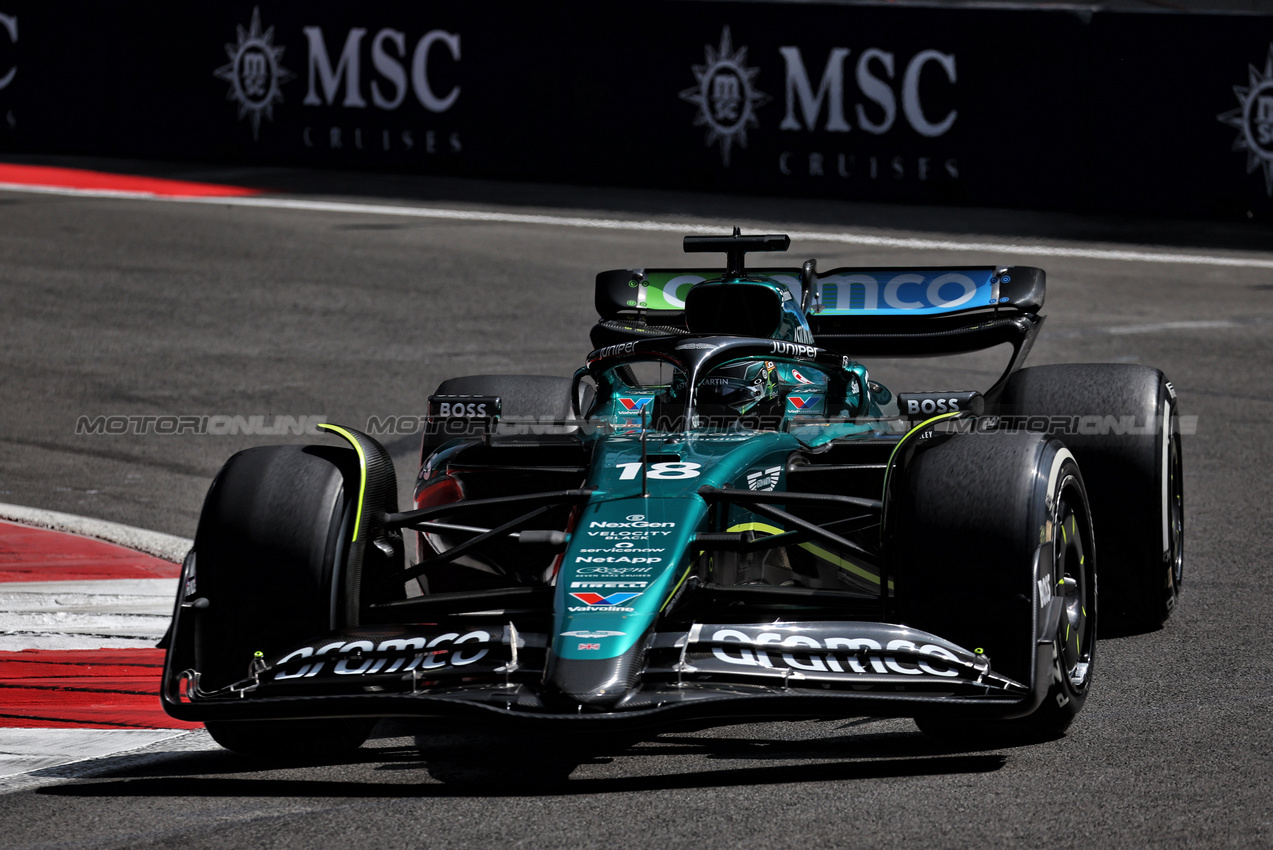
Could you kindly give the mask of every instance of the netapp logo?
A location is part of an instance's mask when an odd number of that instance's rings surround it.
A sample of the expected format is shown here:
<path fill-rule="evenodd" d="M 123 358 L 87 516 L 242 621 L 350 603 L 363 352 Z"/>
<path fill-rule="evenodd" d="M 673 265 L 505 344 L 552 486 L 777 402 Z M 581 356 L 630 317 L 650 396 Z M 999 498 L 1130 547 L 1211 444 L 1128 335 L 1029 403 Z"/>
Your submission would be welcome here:
<path fill-rule="evenodd" d="M 635 557 L 621 556 L 617 557 L 609 556 L 581 556 L 575 557 L 575 563 L 608 564 L 643 564 L 660 563 L 663 559 L 659 557 Z"/>

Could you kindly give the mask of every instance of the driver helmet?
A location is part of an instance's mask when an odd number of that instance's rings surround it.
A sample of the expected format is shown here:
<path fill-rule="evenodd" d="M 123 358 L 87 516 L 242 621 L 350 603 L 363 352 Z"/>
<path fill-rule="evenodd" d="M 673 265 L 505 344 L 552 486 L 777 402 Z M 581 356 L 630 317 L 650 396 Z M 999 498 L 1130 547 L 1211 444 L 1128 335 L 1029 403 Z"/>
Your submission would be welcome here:
<path fill-rule="evenodd" d="M 697 393 L 697 412 L 700 418 L 708 421 L 704 424 L 728 425 L 740 422 L 754 425 L 772 417 L 781 418 L 783 407 L 777 371 L 773 361 L 746 361 L 715 368 L 699 385 Z"/>

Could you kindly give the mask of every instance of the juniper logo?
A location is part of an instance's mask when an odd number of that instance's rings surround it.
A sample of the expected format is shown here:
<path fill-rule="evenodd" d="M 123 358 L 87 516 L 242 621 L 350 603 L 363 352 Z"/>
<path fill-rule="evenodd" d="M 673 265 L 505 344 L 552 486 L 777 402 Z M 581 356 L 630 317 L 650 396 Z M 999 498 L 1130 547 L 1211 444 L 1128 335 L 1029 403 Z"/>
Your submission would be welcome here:
<path fill-rule="evenodd" d="M 281 62 L 285 47 L 273 45 L 274 27 L 262 30 L 258 6 L 253 12 L 249 27 L 246 32 L 242 26 L 237 27 L 237 42 L 224 45 L 230 63 L 215 70 L 214 75 L 230 84 L 227 99 L 238 103 L 240 120 L 247 116 L 251 123 L 254 141 L 258 139 L 262 115 L 272 121 L 274 105 L 283 101 L 281 85 L 294 78 L 294 74 L 282 66 Z"/>
<path fill-rule="evenodd" d="M 1218 120 L 1237 129 L 1239 134 L 1233 144 L 1233 150 L 1246 152 L 1248 174 L 1262 167 L 1268 196 L 1273 197 L 1273 43 L 1271 43 L 1262 74 L 1254 65 L 1248 67 L 1248 86 L 1234 86 L 1233 91 L 1240 105 L 1234 109 L 1218 115 Z"/>
<path fill-rule="evenodd" d="M 730 28 L 726 25 L 723 29 L 719 48 L 705 45 L 706 64 L 692 66 L 697 85 L 681 92 L 680 98 L 697 106 L 699 111 L 693 126 L 707 126 L 705 145 L 709 147 L 719 142 L 723 165 L 729 167 L 732 148 L 736 142 L 740 148 L 747 148 L 747 128 L 760 126 L 754 111 L 771 99 L 754 86 L 759 69 L 746 67 L 747 46 L 733 50 Z"/>

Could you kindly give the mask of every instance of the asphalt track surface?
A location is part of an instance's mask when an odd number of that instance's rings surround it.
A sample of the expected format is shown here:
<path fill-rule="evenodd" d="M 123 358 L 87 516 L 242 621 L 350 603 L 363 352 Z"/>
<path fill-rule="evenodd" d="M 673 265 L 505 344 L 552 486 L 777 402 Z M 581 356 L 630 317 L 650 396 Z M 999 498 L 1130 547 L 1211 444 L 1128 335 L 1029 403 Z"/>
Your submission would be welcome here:
<path fill-rule="evenodd" d="M 386 722 L 357 755 L 338 764 L 263 765 L 216 749 L 168 750 L 103 759 L 53 782 L 0 796 L 0 847 L 307 846 L 775 848 L 798 846 L 1273 846 L 1273 687 L 1266 537 L 1273 451 L 1266 426 L 1273 411 L 1273 233 L 1245 226 L 974 210 L 945 210 L 493 184 L 368 175 L 130 165 L 149 174 L 273 188 L 264 205 L 101 198 L 0 190 L 0 501 L 74 513 L 192 538 L 205 488 L 222 462 L 239 448 L 280 439 L 238 435 L 75 434 L 81 416 L 315 416 L 359 428 L 370 416 L 419 415 L 436 383 L 451 375 L 487 373 L 571 374 L 588 348 L 593 275 L 605 268 L 685 264 L 675 232 L 681 225 L 799 233 L 791 258 L 818 257 L 820 265 L 1031 263 L 1048 269 L 1048 321 L 1030 362 L 1130 362 L 1162 367 L 1178 386 L 1183 413 L 1197 415 L 1197 433 L 1185 439 L 1187 562 L 1182 604 L 1164 630 L 1103 639 L 1094 693 L 1068 736 L 1050 743 L 1002 749 L 936 748 L 907 720 L 800 721 L 649 731 L 640 735 L 514 733 L 442 723 Z M 909 389 L 982 388 L 993 380 L 994 366 L 985 356 L 915 366 Z M 416 437 L 386 437 L 403 480 L 413 475 Z M 655 222 L 647 229 L 587 226 L 598 221 Z"/>

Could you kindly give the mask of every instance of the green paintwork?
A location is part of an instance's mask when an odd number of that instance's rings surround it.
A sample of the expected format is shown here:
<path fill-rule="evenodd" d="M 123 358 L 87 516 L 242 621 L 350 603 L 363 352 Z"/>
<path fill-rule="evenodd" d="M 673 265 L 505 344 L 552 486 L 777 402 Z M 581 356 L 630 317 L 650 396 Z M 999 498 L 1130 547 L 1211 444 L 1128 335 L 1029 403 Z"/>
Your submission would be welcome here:
<path fill-rule="evenodd" d="M 648 496 L 642 496 L 642 443 L 639 432 L 628 432 L 599 438 L 587 485 L 600 491 L 580 513 L 557 579 L 554 654 L 564 658 L 600 659 L 616 657 L 629 650 L 650 626 L 689 568 L 689 544 L 707 517 L 707 504 L 696 494 L 699 487 L 746 486 L 746 475 L 753 469 L 785 465 L 787 456 L 801 447 L 796 438 L 781 432 L 718 431 L 681 434 L 649 434 L 646 442 Z M 617 604 L 588 605 L 570 594 L 595 593 L 603 597 L 634 592 L 640 595 Z"/>

